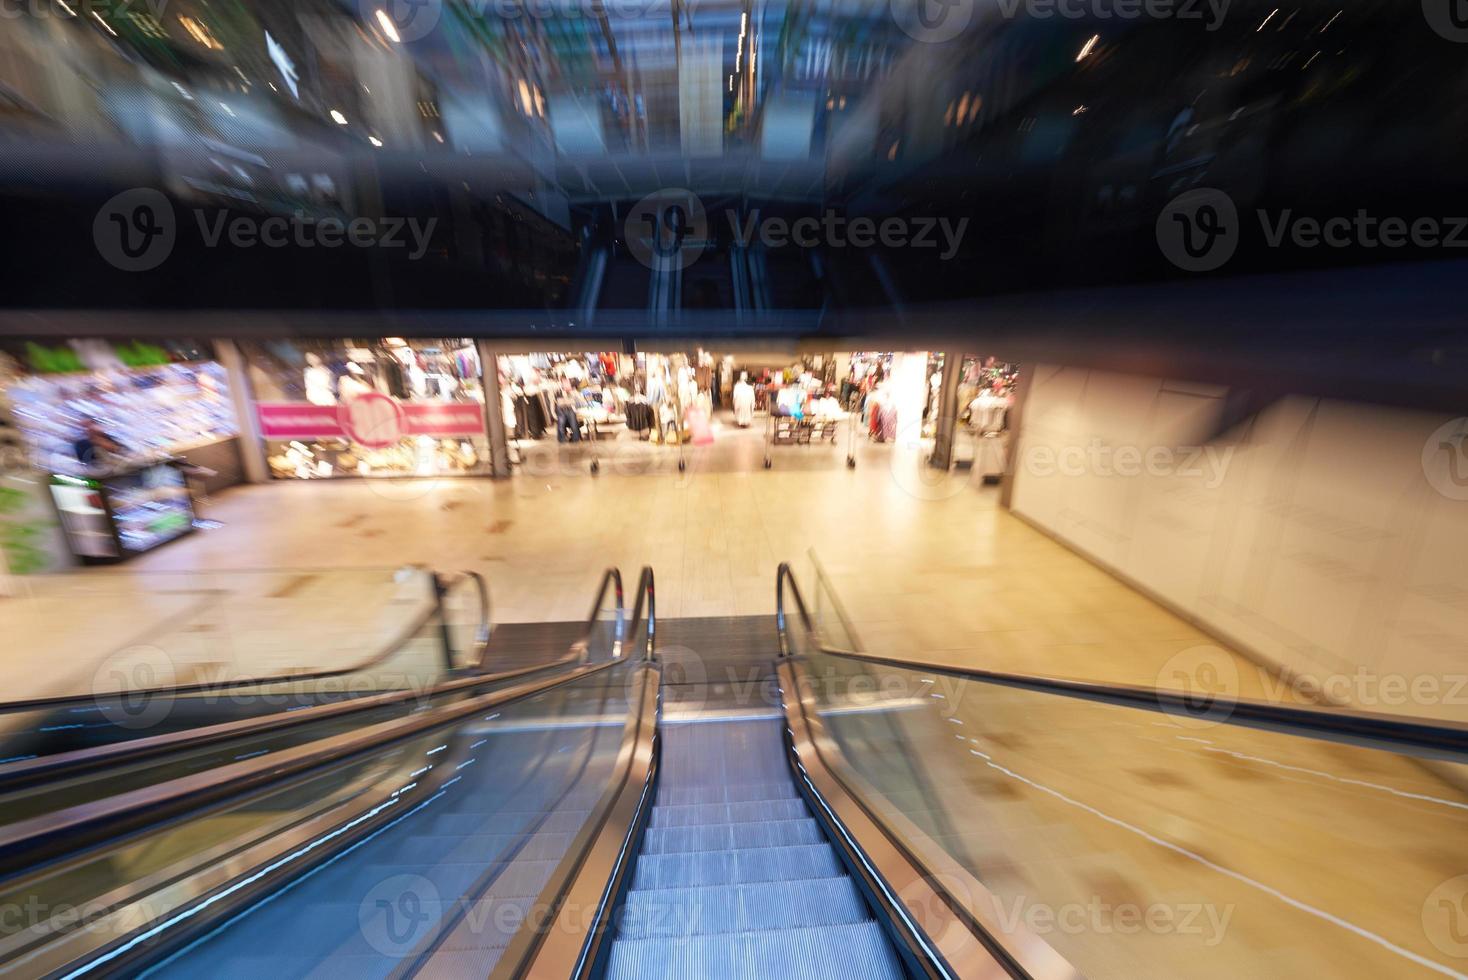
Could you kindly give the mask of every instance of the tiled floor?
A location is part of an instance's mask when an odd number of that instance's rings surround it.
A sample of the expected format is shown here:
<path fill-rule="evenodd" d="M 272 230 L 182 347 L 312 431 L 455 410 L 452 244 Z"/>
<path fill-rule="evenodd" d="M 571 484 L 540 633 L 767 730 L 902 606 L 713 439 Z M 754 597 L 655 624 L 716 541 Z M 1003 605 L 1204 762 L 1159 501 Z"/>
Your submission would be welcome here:
<path fill-rule="evenodd" d="M 0 625 L 8 637 L 44 637 L 5 645 L 3 659 L 11 677 L 92 676 L 85 658 L 109 636 L 188 613 L 188 599 L 158 595 L 160 582 L 222 583 L 225 569 L 269 569 L 245 606 L 261 623 L 261 593 L 275 594 L 280 630 L 261 650 L 282 669 L 291 632 L 315 630 L 361 643 L 392 630 L 396 592 L 349 589 L 352 574 L 389 582 L 381 570 L 408 563 L 485 572 L 491 584 L 496 621 L 558 621 L 585 617 L 603 567 L 621 566 L 630 589 L 642 563 L 655 566 L 662 617 L 765 616 L 774 610 L 777 563 L 795 561 L 807 590 L 806 549 L 817 550 L 866 649 L 938 662 L 1144 684 L 1182 685 L 1202 662 L 1244 695 L 1289 697 L 1268 674 L 999 508 L 996 491 L 958 473 L 935 483 L 913 449 L 860 443 L 856 469 L 845 468 L 846 445 L 777 448 L 766 471 L 762 433 L 722 427 L 714 446 L 688 450 L 686 474 L 668 447 L 601 445 L 601 475 L 589 475 L 589 447 L 535 446 L 513 480 L 280 483 L 235 490 L 208 503 L 208 514 L 224 525 L 119 568 L 33 583 L 49 607 L 0 599 Z M 963 844 L 1009 914 L 1131 905 L 1231 916 L 1227 925 L 1199 919 L 1197 932 L 1161 929 L 1119 936 L 1113 923 L 1048 938 L 1099 976 L 1130 976 L 1165 962 L 1164 975 L 1353 975 L 1466 974 L 1468 949 L 1447 906 L 1468 896 L 1467 805 L 1463 792 L 1406 759 L 1226 727 L 1166 730 L 1171 720 L 1133 711 L 974 690 L 954 725 L 921 736 L 922 758 L 950 774 L 937 791 L 967 816 Z M 86 617 L 69 615 L 65 590 L 79 581 L 114 598 L 85 600 Z M 340 569 L 339 578 L 290 569 Z"/>
<path fill-rule="evenodd" d="M 763 427 L 742 431 L 724 423 L 711 447 L 685 447 L 686 473 L 676 470 L 677 450 L 621 441 L 597 444 L 600 475 L 589 475 L 592 446 L 527 445 L 523 465 L 513 479 L 281 482 L 232 490 L 205 504 L 206 513 L 225 525 L 98 575 L 135 577 L 144 572 L 232 569 L 383 568 L 417 562 L 442 570 L 477 569 L 489 577 L 496 621 L 570 620 L 585 616 L 603 567 L 620 566 L 630 589 L 642 564 L 651 563 L 657 574 L 659 613 L 666 617 L 768 614 L 774 610 L 776 565 L 788 559 L 807 580 L 805 554 L 817 550 L 868 648 L 946 663 L 1153 684 L 1173 658 L 1212 644 L 1205 635 L 999 508 L 997 491 L 961 470 L 940 478 L 922 464 L 923 449 L 856 442 L 857 467 L 845 468 L 845 434 L 834 445 L 775 447 L 766 471 Z M 1252 667 L 1223 651 L 1208 652 L 1238 664 L 1243 693 L 1263 691 Z M 322 617 L 337 614 L 323 603 Z"/>

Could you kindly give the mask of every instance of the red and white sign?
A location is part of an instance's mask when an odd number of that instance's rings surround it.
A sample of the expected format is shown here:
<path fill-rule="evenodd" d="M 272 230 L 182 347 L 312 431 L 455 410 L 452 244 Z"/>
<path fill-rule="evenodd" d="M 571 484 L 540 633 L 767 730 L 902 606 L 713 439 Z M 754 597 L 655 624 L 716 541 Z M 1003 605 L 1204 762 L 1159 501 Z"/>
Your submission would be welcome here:
<path fill-rule="evenodd" d="M 256 409 L 262 438 L 281 440 L 304 439 L 344 439 L 368 448 L 378 449 L 397 444 L 404 437 L 422 435 L 438 438 L 454 438 L 485 435 L 484 406 L 475 403 L 427 402 L 400 402 L 380 393 L 369 392 L 338 405 L 323 406 L 306 403 L 260 403 Z"/>

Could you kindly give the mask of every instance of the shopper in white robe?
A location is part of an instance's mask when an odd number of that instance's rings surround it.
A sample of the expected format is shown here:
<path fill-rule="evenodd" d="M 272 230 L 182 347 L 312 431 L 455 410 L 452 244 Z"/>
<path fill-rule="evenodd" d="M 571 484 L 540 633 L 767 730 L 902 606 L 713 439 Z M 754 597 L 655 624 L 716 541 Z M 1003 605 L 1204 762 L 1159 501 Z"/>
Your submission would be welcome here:
<path fill-rule="evenodd" d="M 741 427 L 748 427 L 752 425 L 755 401 L 755 392 L 753 387 L 748 381 L 747 372 L 741 372 L 740 379 L 733 387 L 732 400 L 735 422 Z"/>

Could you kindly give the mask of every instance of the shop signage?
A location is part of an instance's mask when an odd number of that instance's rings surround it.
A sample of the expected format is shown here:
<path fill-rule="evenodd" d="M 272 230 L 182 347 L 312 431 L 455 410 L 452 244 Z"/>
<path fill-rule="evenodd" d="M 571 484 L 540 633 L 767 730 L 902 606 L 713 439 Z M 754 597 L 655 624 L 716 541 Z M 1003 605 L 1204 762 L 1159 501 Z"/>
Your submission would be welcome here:
<path fill-rule="evenodd" d="M 366 393 L 341 404 L 323 406 L 306 403 L 261 403 L 256 407 L 261 437 L 268 439 L 345 439 L 368 448 L 378 449 L 394 445 L 406 437 L 421 435 L 439 438 L 454 438 L 485 435 L 484 406 L 475 403 L 431 402 L 402 402 L 380 393 Z"/>

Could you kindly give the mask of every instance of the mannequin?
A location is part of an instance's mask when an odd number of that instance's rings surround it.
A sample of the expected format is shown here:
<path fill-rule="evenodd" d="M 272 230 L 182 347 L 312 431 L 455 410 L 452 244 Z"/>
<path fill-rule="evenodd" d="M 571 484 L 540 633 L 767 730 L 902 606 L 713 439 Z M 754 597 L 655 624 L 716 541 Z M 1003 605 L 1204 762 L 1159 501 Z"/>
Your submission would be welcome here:
<path fill-rule="evenodd" d="M 755 399 L 754 387 L 748 382 L 748 372 L 741 372 L 739 380 L 733 387 L 732 402 L 736 424 L 743 428 L 747 428 L 752 424 Z"/>
<path fill-rule="evenodd" d="M 333 393 L 332 374 L 317 354 L 309 352 L 305 354 L 306 366 L 304 373 L 304 384 L 307 402 L 316 405 L 332 405 L 337 402 Z"/>

